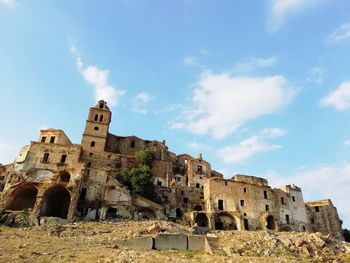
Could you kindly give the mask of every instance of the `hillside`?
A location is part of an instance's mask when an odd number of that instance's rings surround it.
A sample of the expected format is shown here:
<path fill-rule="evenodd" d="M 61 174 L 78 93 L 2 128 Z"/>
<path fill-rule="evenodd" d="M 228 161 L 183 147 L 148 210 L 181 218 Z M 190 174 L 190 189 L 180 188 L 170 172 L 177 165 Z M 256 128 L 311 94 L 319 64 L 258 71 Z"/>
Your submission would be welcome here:
<path fill-rule="evenodd" d="M 63 220 L 52 218 L 47 218 L 46 223 L 36 227 L 9 227 L 4 225 L 0 226 L 0 262 L 47 262 L 51 261 L 58 262 L 350 262 L 350 244 L 336 240 L 318 233 L 309 234 L 309 233 L 253 231 L 212 231 L 209 235 L 218 239 L 212 246 L 212 253 L 201 252 L 166 250 L 138 250 L 119 245 L 121 241 L 139 237 L 153 235 L 158 232 L 177 233 L 188 233 L 188 229 L 180 224 L 164 221 L 122 221 L 88 222 L 82 221 L 68 224 Z"/>

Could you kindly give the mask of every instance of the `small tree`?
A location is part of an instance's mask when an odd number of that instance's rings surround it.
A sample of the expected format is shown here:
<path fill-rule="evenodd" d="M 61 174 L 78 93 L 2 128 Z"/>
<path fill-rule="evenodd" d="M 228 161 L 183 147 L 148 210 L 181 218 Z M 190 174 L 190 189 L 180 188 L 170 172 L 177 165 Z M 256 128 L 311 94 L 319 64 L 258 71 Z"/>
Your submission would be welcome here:
<path fill-rule="evenodd" d="M 150 167 L 153 159 L 153 156 L 151 151 L 147 149 L 140 149 L 142 150 L 138 150 L 135 154 L 136 160 L 138 166 L 146 166 Z"/>

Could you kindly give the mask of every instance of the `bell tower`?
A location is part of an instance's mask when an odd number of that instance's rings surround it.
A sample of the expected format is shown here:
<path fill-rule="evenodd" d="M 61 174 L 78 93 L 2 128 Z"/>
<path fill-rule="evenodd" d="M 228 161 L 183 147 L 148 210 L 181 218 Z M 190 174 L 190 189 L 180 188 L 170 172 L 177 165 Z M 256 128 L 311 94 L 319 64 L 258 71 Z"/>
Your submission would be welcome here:
<path fill-rule="evenodd" d="M 104 150 L 109 128 L 109 125 L 111 121 L 111 112 L 108 107 L 106 102 L 104 100 L 100 100 L 95 106 L 90 108 L 89 111 L 88 119 L 87 119 L 84 133 L 82 137 L 82 142 L 81 144 L 84 151 L 95 153 L 102 153 Z"/>

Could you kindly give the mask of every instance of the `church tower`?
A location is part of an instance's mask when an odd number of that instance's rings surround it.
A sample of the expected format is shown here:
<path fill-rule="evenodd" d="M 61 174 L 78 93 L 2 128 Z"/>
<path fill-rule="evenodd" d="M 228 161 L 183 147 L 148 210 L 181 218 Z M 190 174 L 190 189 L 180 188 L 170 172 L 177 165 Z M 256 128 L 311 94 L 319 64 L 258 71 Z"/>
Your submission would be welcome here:
<path fill-rule="evenodd" d="M 88 118 L 86 122 L 85 130 L 82 139 L 82 144 L 83 150 L 92 153 L 101 153 L 104 151 L 110 123 L 111 121 L 111 112 L 108 107 L 106 102 L 104 100 L 100 100 L 95 106 L 90 108 Z"/>

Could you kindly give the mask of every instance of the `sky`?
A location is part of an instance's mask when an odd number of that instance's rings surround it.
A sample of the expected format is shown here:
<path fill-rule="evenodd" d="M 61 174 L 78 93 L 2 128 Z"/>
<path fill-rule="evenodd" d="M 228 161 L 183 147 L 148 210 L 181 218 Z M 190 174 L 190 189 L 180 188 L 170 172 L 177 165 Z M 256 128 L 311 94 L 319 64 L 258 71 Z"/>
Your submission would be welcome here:
<path fill-rule="evenodd" d="M 330 198 L 338 209 L 344 227 L 350 227 L 350 101 L 350 0 L 255 0 L 249 1 L 227 0 L 100 0 L 54 1 L 0 0 L 0 82 L 2 123 L 0 127 L 0 163 L 11 163 L 21 147 L 37 140 L 40 128 L 62 128 L 74 143 L 80 143 L 89 108 L 99 99 L 105 99 L 113 112 L 110 132 L 120 136 L 135 135 L 143 139 L 166 140 L 170 150 L 178 154 L 187 153 L 196 156 L 201 152 L 214 169 L 223 173 L 227 179 L 238 173 L 267 178 L 272 187 L 293 184 L 302 187 L 305 201 Z"/>

